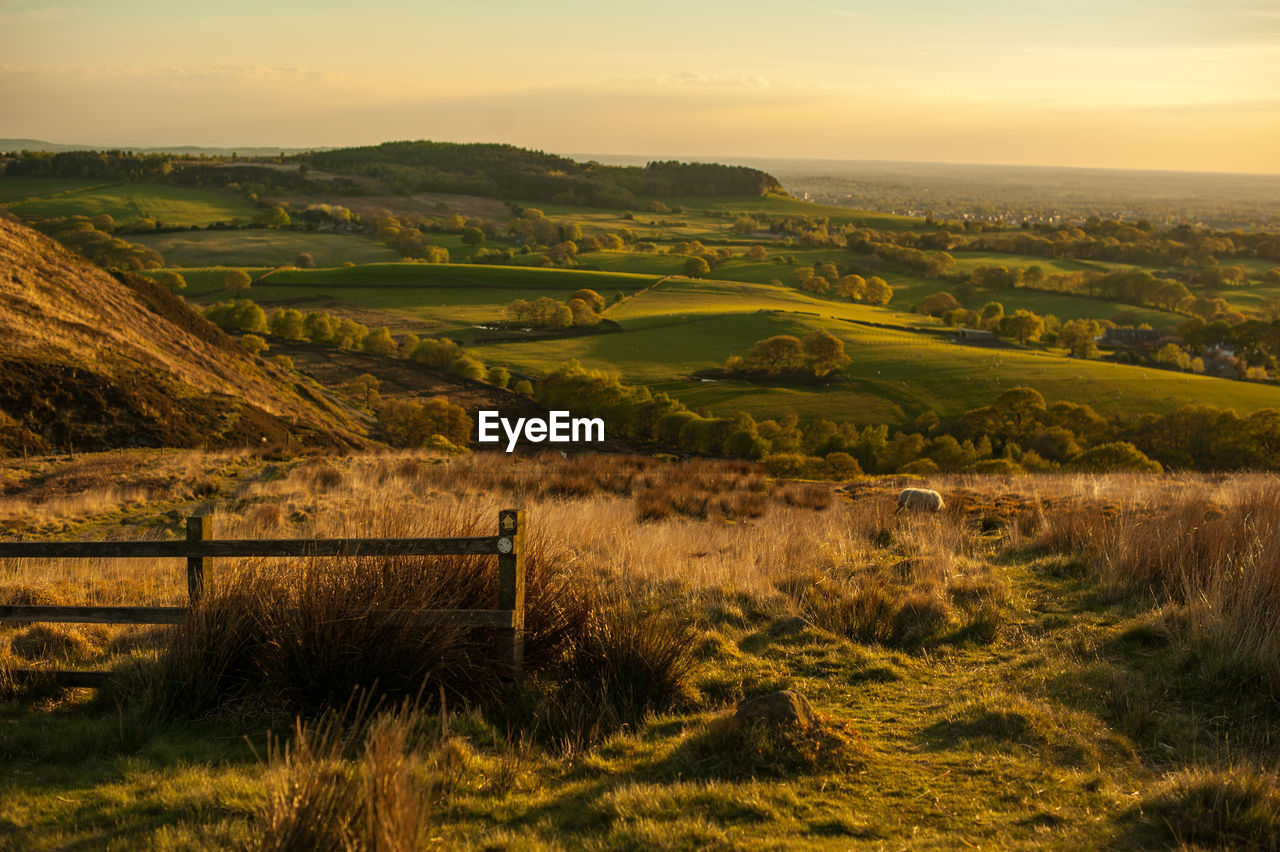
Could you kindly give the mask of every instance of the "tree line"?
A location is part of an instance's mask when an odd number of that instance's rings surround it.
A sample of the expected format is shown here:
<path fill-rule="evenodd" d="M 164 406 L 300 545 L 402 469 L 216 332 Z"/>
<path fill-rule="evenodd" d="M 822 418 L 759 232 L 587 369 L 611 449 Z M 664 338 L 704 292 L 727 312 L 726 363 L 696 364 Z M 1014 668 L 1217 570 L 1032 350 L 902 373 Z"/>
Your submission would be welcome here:
<path fill-rule="evenodd" d="M 758 422 L 745 412 L 731 417 L 694 412 L 665 393 L 656 393 L 572 361 L 541 377 L 534 396 L 548 408 L 568 408 L 583 415 L 603 417 L 611 434 L 671 450 L 761 460 L 779 475 L 839 478 L 870 474 L 964 471 L 1007 473 L 1062 470 L 1117 471 L 1280 469 L 1280 410 L 1266 409 L 1246 415 L 1213 406 L 1188 405 L 1163 414 L 1147 414 L 1129 418 L 1100 416 L 1090 405 L 1064 401 L 1049 403 L 1033 388 L 1016 388 L 1002 393 L 991 403 L 948 421 L 927 410 L 907 429 L 817 419 L 802 425 L 794 415 Z"/>

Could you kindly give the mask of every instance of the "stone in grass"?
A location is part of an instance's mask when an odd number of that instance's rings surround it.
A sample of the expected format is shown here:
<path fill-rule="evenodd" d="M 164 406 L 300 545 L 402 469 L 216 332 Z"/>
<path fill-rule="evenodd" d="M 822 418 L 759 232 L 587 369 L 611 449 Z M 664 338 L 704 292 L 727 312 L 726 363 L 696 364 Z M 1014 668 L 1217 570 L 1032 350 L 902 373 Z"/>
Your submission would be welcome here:
<path fill-rule="evenodd" d="M 740 725 L 752 725 L 760 723 L 770 728 L 782 730 L 807 729 L 816 723 L 817 717 L 809 701 L 805 696 L 790 690 L 784 690 L 744 700 L 737 708 L 733 719 Z"/>
<path fill-rule="evenodd" d="M 681 749 L 693 772 L 722 777 L 792 776 L 798 773 L 857 772 L 864 766 L 868 751 L 860 735 L 848 720 L 838 719 L 816 712 L 805 696 L 789 689 L 744 700 L 735 711 L 708 723 L 702 733 L 691 738 Z"/>

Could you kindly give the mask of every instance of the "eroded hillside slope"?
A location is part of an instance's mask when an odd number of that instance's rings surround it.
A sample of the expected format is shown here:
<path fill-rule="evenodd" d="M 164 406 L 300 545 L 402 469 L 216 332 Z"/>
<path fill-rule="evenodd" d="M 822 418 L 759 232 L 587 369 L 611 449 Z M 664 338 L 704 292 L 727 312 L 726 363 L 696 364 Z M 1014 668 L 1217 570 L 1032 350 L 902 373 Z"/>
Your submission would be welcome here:
<path fill-rule="evenodd" d="M 50 239 L 15 222 L 0 218 L 0 453 L 135 446 L 214 446 L 297 443 L 326 446 L 359 445 L 363 429 L 350 412 L 273 364 L 252 358 L 227 336 L 164 289 L 141 277 L 111 274 L 94 267 Z"/>

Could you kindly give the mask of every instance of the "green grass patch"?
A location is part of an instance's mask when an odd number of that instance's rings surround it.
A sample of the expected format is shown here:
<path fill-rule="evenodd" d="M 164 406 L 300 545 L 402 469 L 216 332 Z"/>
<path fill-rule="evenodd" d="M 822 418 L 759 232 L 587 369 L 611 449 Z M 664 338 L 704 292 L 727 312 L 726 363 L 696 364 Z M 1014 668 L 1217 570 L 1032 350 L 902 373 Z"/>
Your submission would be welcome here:
<path fill-rule="evenodd" d="M 217 222 L 250 221 L 258 211 L 242 198 L 222 191 L 189 188 L 157 184 L 122 184 L 52 197 L 46 197 L 10 205 L 11 212 L 23 216 L 58 217 L 107 214 L 112 216 L 118 224 L 127 226 L 142 218 L 149 218 L 163 224 L 183 227 L 207 225 Z"/>
<path fill-rule="evenodd" d="M 0 203 L 5 205 L 79 191 L 102 186 L 107 182 L 97 179 L 49 178 L 19 176 L 15 177 L 0 177 Z"/>

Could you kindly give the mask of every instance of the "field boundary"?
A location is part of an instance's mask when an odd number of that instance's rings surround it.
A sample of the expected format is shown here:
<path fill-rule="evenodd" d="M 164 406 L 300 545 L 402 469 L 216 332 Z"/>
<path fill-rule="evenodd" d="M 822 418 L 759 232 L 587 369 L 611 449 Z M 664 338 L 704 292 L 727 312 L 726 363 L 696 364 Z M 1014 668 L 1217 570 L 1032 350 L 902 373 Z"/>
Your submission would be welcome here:
<path fill-rule="evenodd" d="M 206 516 L 187 517 L 185 539 L 114 541 L 0 541 L 0 559 L 148 558 L 186 558 L 188 606 L 65 606 L 0 604 L 0 622 L 22 622 L 150 624 L 181 624 L 204 595 L 206 574 L 212 573 L 212 559 L 232 557 L 308 557 L 497 555 L 497 600 L 495 609 L 415 609 L 417 615 L 456 621 L 470 627 L 495 631 L 495 656 L 510 667 L 513 681 L 520 682 L 523 671 L 525 599 L 525 511 L 505 508 L 498 513 L 498 533 L 494 536 L 444 538 L 214 539 L 212 520 Z M 112 680 L 112 671 L 81 671 L 37 668 L 12 669 L 11 674 L 26 679 L 46 678 L 61 686 L 103 687 Z"/>

